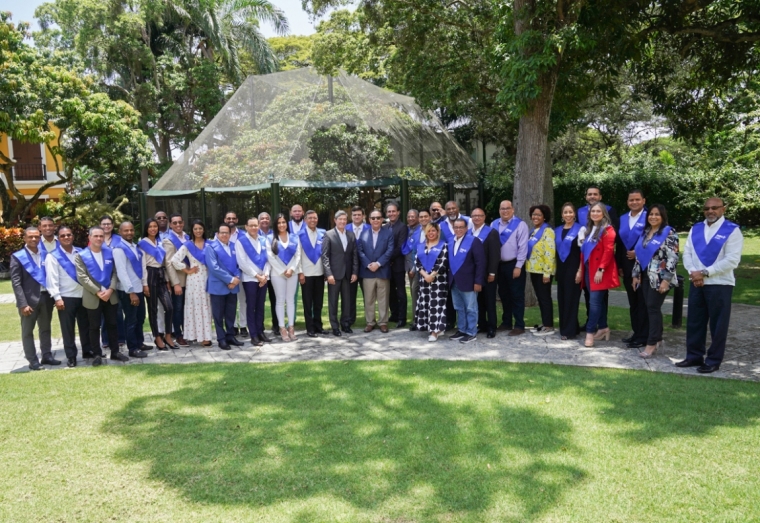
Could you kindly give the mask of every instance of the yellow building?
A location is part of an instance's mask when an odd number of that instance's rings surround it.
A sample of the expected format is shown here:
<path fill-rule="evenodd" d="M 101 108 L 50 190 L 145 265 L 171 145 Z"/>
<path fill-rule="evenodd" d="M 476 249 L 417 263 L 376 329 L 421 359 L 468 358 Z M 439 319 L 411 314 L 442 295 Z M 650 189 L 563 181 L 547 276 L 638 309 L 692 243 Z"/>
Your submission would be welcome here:
<path fill-rule="evenodd" d="M 17 162 L 13 169 L 13 180 L 17 189 L 25 196 L 32 197 L 42 185 L 58 179 L 56 164 L 53 156 L 43 144 L 30 144 L 11 139 L 7 135 L 0 133 L 0 152 L 9 158 L 13 159 Z M 58 200 L 65 191 L 64 183 L 48 188 L 42 195 L 41 200 Z M 0 170 L 0 176 L 8 188 L 8 181 Z M 62 159 L 58 157 L 58 169 L 63 169 Z M 16 200 L 14 195 L 8 190 L 12 203 Z M 3 205 L 0 201 L 0 210 Z"/>

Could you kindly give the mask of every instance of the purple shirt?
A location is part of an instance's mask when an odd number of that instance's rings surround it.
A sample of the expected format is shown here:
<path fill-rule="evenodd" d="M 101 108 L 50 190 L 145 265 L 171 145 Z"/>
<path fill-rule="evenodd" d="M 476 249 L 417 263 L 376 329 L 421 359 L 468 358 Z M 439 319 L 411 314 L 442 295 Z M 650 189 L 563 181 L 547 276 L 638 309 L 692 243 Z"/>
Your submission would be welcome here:
<path fill-rule="evenodd" d="M 527 247 L 530 233 L 526 224 L 523 220 L 501 248 L 501 261 L 507 261 L 516 260 L 516 268 L 522 268 L 527 258 Z M 500 218 L 492 222 L 491 227 L 501 233 L 507 226 L 509 222 L 503 222 Z"/>

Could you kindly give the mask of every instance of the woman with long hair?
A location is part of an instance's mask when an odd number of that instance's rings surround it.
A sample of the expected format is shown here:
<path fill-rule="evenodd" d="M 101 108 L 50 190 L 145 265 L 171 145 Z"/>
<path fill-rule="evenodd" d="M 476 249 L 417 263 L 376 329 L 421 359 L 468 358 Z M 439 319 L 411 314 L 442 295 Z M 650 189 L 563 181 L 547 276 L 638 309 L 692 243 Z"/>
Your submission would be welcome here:
<path fill-rule="evenodd" d="M 668 225 L 667 209 L 661 204 L 655 204 L 650 209 L 647 216 L 647 227 L 635 246 L 636 258 L 632 273 L 634 290 L 641 284 L 648 317 L 649 330 L 646 349 L 638 355 L 644 358 L 651 358 L 662 343 L 663 326 L 662 305 L 671 287 L 677 285 L 676 268 L 679 257 L 679 240 L 676 231 Z"/>
<path fill-rule="evenodd" d="M 429 223 L 424 230 L 426 242 L 417 244 L 417 256 L 415 261 L 419 283 L 418 297 L 415 310 L 413 326 L 420 331 L 429 331 L 428 341 L 435 342 L 446 327 L 446 307 L 449 290 L 448 285 L 448 259 L 446 242 L 441 236 L 440 225 L 433 223 Z"/>
<path fill-rule="evenodd" d="M 562 207 L 561 212 L 562 224 L 555 228 L 556 273 L 560 336 L 562 340 L 574 339 L 580 332 L 578 317 L 579 302 L 582 291 L 581 286 L 582 271 L 580 247 L 577 243 L 577 239 L 582 227 L 576 220 L 577 214 L 575 207 L 572 203 L 566 202 Z"/>
<path fill-rule="evenodd" d="M 166 254 L 159 236 L 158 222 L 154 219 L 148 219 L 144 227 L 143 238 L 138 242 L 138 246 L 144 253 L 143 259 L 146 269 L 143 273 L 142 283 L 145 296 L 147 300 L 149 322 L 156 346 L 159 350 L 178 349 L 171 336 L 170 332 L 160 332 L 158 325 L 158 308 L 159 302 L 164 308 L 164 326 L 171 329 L 173 308 L 169 285 L 165 275 L 164 260 Z"/>
<path fill-rule="evenodd" d="M 583 269 L 581 281 L 590 291 L 590 302 L 589 319 L 586 325 L 586 333 L 585 346 L 594 347 L 594 340 L 604 339 L 609 341 L 610 335 L 607 319 L 606 296 L 611 288 L 620 286 L 617 267 L 614 257 L 614 249 L 616 233 L 613 227 L 606 207 L 599 202 L 590 207 L 585 231 L 583 231 L 581 250 L 581 258 Z"/>
<path fill-rule="evenodd" d="M 205 226 L 201 220 L 193 220 L 191 239 L 185 242 L 170 260 L 175 269 L 184 272 L 187 276 L 185 292 L 184 325 L 184 335 L 187 340 L 198 341 L 205 347 L 211 346 L 212 332 L 211 324 L 213 319 L 209 294 L 205 291 L 208 277 L 208 271 L 205 260 L 204 249 L 207 243 Z"/>
<path fill-rule="evenodd" d="M 274 287 L 276 299 L 276 310 L 282 339 L 286 342 L 297 340 L 294 329 L 296 304 L 295 299 L 298 283 L 297 271 L 300 261 L 300 243 L 297 235 L 288 233 L 288 223 L 284 214 L 280 213 L 275 220 L 275 233 L 271 240 L 267 242 L 267 259 L 271 266 L 270 280 Z M 286 320 L 286 309 L 289 322 L 289 328 L 285 330 Z"/>
<path fill-rule="evenodd" d="M 551 294 L 551 287 L 554 273 L 556 268 L 555 251 L 555 234 L 549 223 L 551 219 L 551 210 L 546 204 L 532 206 L 529 211 L 534 228 L 529 237 L 527 259 L 525 265 L 537 298 L 541 315 L 541 325 L 536 326 L 534 334 L 539 336 L 552 334 L 554 330 L 553 317 L 553 306 Z"/>

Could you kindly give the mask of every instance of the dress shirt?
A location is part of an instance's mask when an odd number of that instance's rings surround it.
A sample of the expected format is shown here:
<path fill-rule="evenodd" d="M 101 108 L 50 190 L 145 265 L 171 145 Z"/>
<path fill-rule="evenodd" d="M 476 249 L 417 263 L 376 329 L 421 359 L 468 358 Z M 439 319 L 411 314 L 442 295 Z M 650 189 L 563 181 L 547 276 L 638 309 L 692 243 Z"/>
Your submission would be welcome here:
<path fill-rule="evenodd" d="M 444 221 L 439 225 L 442 227 L 447 227 L 452 236 L 455 235 L 453 227 L 453 222 L 446 216 Z M 467 224 L 467 229 L 472 230 L 474 226 L 471 219 L 467 219 L 469 220 L 465 220 Z M 461 212 L 455 219 L 454 221 L 458 219 L 463 219 Z"/>
<path fill-rule="evenodd" d="M 336 228 L 336 231 L 338 235 L 344 250 L 344 252 L 347 248 L 348 242 L 346 233 L 344 228 L 343 232 Z"/>
<path fill-rule="evenodd" d="M 91 253 L 93 257 L 101 271 L 104 269 L 104 261 L 102 251 L 98 252 L 91 251 Z M 101 291 L 106 291 L 109 290 L 105 287 L 101 286 Z"/>
<path fill-rule="evenodd" d="M 629 229 L 633 229 L 639 218 L 643 209 L 638 213 L 634 215 L 632 211 L 628 213 Z"/>
<path fill-rule="evenodd" d="M 271 273 L 284 277 L 284 273 L 289 269 L 293 270 L 294 274 L 298 274 L 298 269 L 300 265 L 301 252 L 300 241 L 296 236 L 296 241 L 298 244 L 295 252 L 289 263 L 287 265 L 280 259 L 278 255 L 274 254 L 272 250 L 272 246 L 273 242 L 267 242 L 267 251 L 268 261 L 271 266 Z M 279 237 L 273 241 L 279 241 L 278 249 L 283 249 L 287 247 L 288 243 L 283 244 Z"/>
<path fill-rule="evenodd" d="M 378 231 L 372 230 L 371 232 L 373 240 L 373 248 L 376 248 L 376 245 L 379 233 L 379 229 Z"/>
<path fill-rule="evenodd" d="M 458 254 L 459 247 L 461 243 L 464 238 L 464 234 L 461 238 L 455 239 L 454 250 L 454 255 L 456 256 L 457 252 Z"/>
<path fill-rule="evenodd" d="M 116 287 L 117 289 L 127 293 L 139 293 L 143 292 L 143 282 L 137 275 L 134 270 L 131 263 L 124 252 L 121 248 L 113 249 L 114 263 L 118 280 Z M 138 253 L 138 249 L 133 243 L 123 240 L 123 244 L 127 246 L 137 257 Z M 146 257 L 144 254 L 141 260 L 143 275 L 146 275 Z"/>
<path fill-rule="evenodd" d="M 236 249 L 236 256 L 237 262 L 242 274 L 242 282 L 253 282 L 258 281 L 255 276 L 263 275 L 269 278 L 271 268 L 268 260 L 263 267 L 257 266 L 250 258 L 242 245 L 238 245 Z M 262 247 L 260 241 L 260 237 L 254 238 L 246 232 L 245 236 L 251 243 L 255 251 L 260 254 Z"/>
<path fill-rule="evenodd" d="M 501 261 L 509 261 L 516 260 L 516 268 L 522 268 L 527 258 L 527 247 L 529 236 L 529 231 L 526 224 L 523 220 L 513 232 L 507 241 L 501 247 Z M 501 218 L 495 222 L 496 228 L 493 223 L 491 228 L 495 228 L 499 234 L 505 229 L 514 218 L 514 217 L 508 222 L 504 222 Z"/>
<path fill-rule="evenodd" d="M 57 239 L 54 238 L 52 242 L 45 241 L 44 237 L 40 239 L 48 253 L 51 253 L 56 248 L 58 243 Z"/>
<path fill-rule="evenodd" d="M 320 256 L 316 264 L 312 263 L 303 250 L 303 244 L 301 244 L 300 249 L 302 250 L 300 260 L 300 265 L 298 272 L 303 274 L 308 277 L 317 276 L 324 276 L 324 267 L 321 260 L 321 251 L 319 251 Z M 312 230 L 307 227 L 306 232 L 307 241 L 310 241 L 312 248 L 316 246 L 318 235 L 318 230 Z M 304 239 L 304 235 L 300 235 L 300 239 Z"/>
<path fill-rule="evenodd" d="M 683 255 L 684 268 L 690 272 L 707 269 L 710 275 L 704 279 L 704 285 L 735 285 L 734 271 L 740 263 L 743 244 L 743 236 L 738 226 L 732 232 L 722 248 L 715 262 L 709 267 L 704 266 L 694 250 L 692 242 L 693 228 L 689 233 Z M 705 219 L 704 233 L 706 242 L 710 241 L 720 228 L 725 220 L 725 217 L 720 217 L 711 227 Z"/>
<path fill-rule="evenodd" d="M 82 298 L 83 294 L 83 288 L 76 280 L 71 278 L 54 256 L 48 254 L 45 261 L 46 271 L 46 287 L 51 296 L 57 301 L 63 297 L 76 298 Z M 62 247 L 63 252 L 73 264 L 76 257 L 76 253 L 72 247 L 71 253 L 66 252 Z"/>
<path fill-rule="evenodd" d="M 290 233 L 298 235 L 302 229 L 305 225 L 305 223 L 303 219 L 300 223 L 300 224 L 295 222 L 294 220 L 290 220 L 289 224 L 291 228 Z"/>

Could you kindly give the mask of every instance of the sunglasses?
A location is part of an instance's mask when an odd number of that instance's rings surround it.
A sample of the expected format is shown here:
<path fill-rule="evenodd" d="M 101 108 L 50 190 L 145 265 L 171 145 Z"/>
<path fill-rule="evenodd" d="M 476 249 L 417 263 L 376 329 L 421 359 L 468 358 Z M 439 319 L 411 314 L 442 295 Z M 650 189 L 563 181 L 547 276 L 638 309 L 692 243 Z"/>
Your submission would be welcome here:
<path fill-rule="evenodd" d="M 58 237 L 60 238 L 64 238 L 71 237 L 74 235 L 72 234 L 59 234 Z"/>
<path fill-rule="evenodd" d="M 370 220 L 374 220 L 372 221 L 378 220 L 382 220 L 382 217 L 370 217 Z"/>
<path fill-rule="evenodd" d="M 725 206 L 721 205 L 719 206 L 705 206 L 703 210 L 706 211 L 716 211 L 724 207 Z"/>

